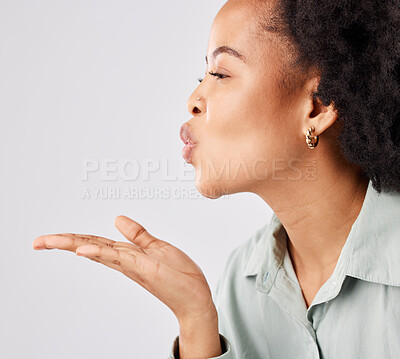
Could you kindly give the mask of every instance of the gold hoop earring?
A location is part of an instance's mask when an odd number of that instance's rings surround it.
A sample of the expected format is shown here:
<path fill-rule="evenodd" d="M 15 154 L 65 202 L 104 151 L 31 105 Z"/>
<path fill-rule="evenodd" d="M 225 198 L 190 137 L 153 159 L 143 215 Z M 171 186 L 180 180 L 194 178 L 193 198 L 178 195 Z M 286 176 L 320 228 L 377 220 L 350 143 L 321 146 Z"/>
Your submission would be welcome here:
<path fill-rule="evenodd" d="M 314 149 L 318 144 L 319 138 L 319 136 L 313 136 L 312 133 L 315 130 L 314 126 L 311 126 L 306 132 L 306 136 L 305 134 L 307 144 L 310 149 Z"/>

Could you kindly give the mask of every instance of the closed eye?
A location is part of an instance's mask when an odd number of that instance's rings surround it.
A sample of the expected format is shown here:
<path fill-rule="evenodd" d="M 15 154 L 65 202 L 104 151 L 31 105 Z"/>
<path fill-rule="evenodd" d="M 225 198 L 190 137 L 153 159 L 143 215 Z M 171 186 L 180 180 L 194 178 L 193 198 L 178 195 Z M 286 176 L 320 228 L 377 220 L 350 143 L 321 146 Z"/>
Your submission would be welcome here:
<path fill-rule="evenodd" d="M 209 74 L 216 77 L 220 79 L 226 78 L 229 76 L 221 74 L 220 73 L 216 73 L 209 71 Z"/>
<path fill-rule="evenodd" d="M 213 76 L 217 77 L 217 79 L 223 79 L 228 77 L 227 75 L 219 74 L 221 73 L 216 73 L 209 71 L 209 74 Z M 204 79 L 205 78 L 198 78 L 198 81 L 201 83 Z"/>

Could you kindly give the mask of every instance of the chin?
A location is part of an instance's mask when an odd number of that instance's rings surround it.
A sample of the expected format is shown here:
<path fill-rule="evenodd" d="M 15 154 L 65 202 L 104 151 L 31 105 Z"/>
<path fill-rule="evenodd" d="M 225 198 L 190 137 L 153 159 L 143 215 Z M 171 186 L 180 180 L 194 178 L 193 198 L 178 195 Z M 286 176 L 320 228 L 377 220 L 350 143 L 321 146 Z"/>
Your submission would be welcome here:
<path fill-rule="evenodd" d="M 196 185 L 196 187 L 201 194 L 203 196 L 210 199 L 217 199 L 226 194 L 226 193 L 217 188 L 216 189 L 212 188 L 203 188 Z"/>
<path fill-rule="evenodd" d="M 241 178 L 235 181 L 231 180 L 229 177 L 229 166 L 227 170 L 222 166 L 215 166 L 218 168 L 215 169 L 210 166 L 211 160 L 206 161 L 202 161 L 193 163 L 195 170 L 195 185 L 200 194 L 205 197 L 211 199 L 216 199 L 226 195 L 232 194 L 237 192 L 239 183 L 242 183 Z"/>
<path fill-rule="evenodd" d="M 197 189 L 200 193 L 203 196 L 210 199 L 216 199 L 221 197 L 221 196 L 230 194 L 229 188 L 225 187 L 223 181 L 206 181 L 198 180 L 196 177 L 196 181 L 195 185 Z"/>

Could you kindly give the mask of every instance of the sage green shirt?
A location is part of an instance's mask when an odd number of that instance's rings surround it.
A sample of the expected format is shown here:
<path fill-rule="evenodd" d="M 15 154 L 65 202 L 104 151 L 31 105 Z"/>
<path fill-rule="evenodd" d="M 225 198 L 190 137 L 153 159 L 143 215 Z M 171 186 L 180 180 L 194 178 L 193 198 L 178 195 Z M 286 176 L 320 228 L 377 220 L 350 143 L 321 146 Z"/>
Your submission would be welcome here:
<path fill-rule="evenodd" d="M 217 359 L 400 359 L 400 193 L 383 191 L 379 194 L 373 187 L 370 180 L 362 206 L 343 247 L 333 273 L 319 290 L 308 309 L 303 296 L 287 250 L 288 235 L 277 216 L 273 213 L 271 221 L 257 230 L 249 239 L 230 253 L 213 296 L 219 316 L 219 330 L 223 353 Z M 168 359 L 178 359 L 179 335 L 172 346 Z M 310 228 L 310 238 L 314 228 Z"/>

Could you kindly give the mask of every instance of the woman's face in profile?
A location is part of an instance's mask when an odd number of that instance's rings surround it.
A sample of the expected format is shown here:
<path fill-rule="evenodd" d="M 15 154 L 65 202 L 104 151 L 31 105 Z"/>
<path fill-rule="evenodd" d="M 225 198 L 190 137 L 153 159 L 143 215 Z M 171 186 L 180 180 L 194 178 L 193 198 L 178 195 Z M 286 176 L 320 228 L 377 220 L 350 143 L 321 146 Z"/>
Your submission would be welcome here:
<path fill-rule="evenodd" d="M 302 158 L 302 151 L 308 150 L 304 139 L 305 125 L 303 119 L 307 109 L 303 101 L 307 96 L 305 90 L 301 88 L 289 96 L 286 88 L 278 85 L 283 81 L 283 59 L 285 55 L 285 47 L 279 44 L 279 39 L 272 33 L 262 33 L 257 26 L 257 17 L 261 10 L 250 1 L 230 0 L 221 8 L 212 25 L 206 56 L 207 66 L 205 77 L 189 98 L 187 105 L 189 111 L 193 117 L 187 123 L 197 144 L 191 152 L 189 161 L 194 166 L 196 174 L 196 186 L 203 195 L 210 198 L 216 198 L 221 195 L 242 192 L 256 192 L 258 186 L 267 181 L 295 174 L 294 168 L 296 164 L 290 160 Z"/>

